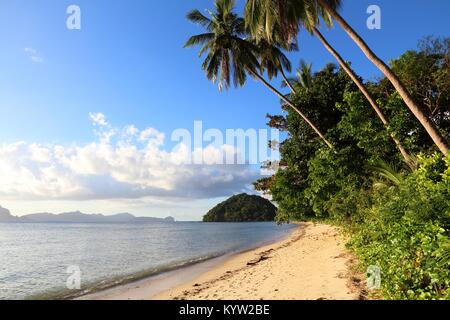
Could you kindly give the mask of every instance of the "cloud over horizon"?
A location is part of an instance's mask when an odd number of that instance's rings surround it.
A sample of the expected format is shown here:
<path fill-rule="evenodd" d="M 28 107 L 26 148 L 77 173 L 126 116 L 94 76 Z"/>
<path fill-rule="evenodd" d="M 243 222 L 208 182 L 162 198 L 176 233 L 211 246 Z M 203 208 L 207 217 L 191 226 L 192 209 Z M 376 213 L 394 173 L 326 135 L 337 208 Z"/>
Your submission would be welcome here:
<path fill-rule="evenodd" d="M 165 134 L 153 128 L 139 129 L 132 125 L 121 128 L 115 128 L 106 121 L 106 117 L 100 113 L 91 113 L 90 116 L 97 139 L 84 145 L 61 146 L 22 142 L 0 145 L 0 197 L 17 200 L 76 200 L 138 199 L 147 197 L 162 198 L 201 199 L 225 197 L 238 192 L 250 191 L 250 184 L 259 177 L 259 172 L 246 165 L 219 165 L 211 164 L 220 152 L 240 152 L 227 146 L 210 146 L 203 150 L 195 150 L 193 154 L 201 152 L 206 162 L 200 165 L 186 164 L 185 159 L 190 153 L 184 144 L 171 151 L 164 150 Z"/>

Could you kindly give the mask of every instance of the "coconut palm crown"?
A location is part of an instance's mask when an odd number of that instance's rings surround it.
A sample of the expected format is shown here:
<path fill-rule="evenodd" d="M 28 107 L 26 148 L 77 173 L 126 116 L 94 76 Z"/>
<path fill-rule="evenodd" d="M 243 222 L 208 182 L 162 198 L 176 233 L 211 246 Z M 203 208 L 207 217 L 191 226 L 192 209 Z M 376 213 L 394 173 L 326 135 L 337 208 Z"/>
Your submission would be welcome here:
<path fill-rule="evenodd" d="M 257 50 L 256 46 L 250 42 L 245 40 L 246 35 L 245 28 L 245 21 L 233 12 L 235 4 L 235 0 L 215 0 L 215 12 L 209 12 L 209 17 L 207 17 L 198 10 L 193 10 L 187 14 L 187 19 L 204 27 L 208 32 L 193 36 L 187 41 L 184 47 L 201 46 L 199 56 L 207 55 L 202 65 L 202 69 L 206 72 L 207 78 L 214 83 L 218 82 L 219 90 L 230 88 L 231 77 L 235 87 L 242 86 L 246 83 L 247 71 L 254 73 L 259 71 L 260 67 L 256 54 Z"/>
<path fill-rule="evenodd" d="M 316 0 L 247 0 L 245 11 L 245 18 L 248 28 L 253 36 L 259 40 L 263 38 L 271 42 L 274 40 L 274 30 L 279 30 L 278 34 L 282 36 L 282 40 L 286 42 L 295 41 L 302 25 L 308 32 L 312 33 L 313 29 L 320 25 L 320 17 L 327 26 L 332 26 L 332 19 L 328 11 Z M 331 7 L 337 10 L 340 6 L 341 0 L 325 0 Z"/>

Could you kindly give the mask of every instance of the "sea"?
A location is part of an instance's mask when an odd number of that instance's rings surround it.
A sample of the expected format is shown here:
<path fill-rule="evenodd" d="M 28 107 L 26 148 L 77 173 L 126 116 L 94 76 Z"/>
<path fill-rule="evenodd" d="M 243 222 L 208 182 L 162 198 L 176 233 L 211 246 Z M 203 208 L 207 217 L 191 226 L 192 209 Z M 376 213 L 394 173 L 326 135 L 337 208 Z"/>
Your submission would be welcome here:
<path fill-rule="evenodd" d="M 277 225 L 273 223 L 218 223 L 184 222 L 167 223 L 156 222 L 141 224 L 94 224 L 0 223 L 0 300 L 43 299 L 69 299 L 92 293 L 115 286 L 128 283 L 201 262 L 227 254 L 248 250 L 287 237 L 293 229 L 293 225 Z"/>

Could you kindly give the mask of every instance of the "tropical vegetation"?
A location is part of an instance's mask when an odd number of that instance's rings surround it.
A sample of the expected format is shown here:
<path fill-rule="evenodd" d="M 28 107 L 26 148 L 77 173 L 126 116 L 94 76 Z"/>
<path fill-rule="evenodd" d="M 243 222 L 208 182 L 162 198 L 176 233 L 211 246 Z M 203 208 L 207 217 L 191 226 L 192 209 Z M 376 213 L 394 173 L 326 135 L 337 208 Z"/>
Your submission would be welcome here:
<path fill-rule="evenodd" d="M 189 12 L 188 19 L 205 27 L 207 32 L 190 38 L 186 46 L 201 45 L 200 55 L 207 54 L 203 66 L 209 80 L 219 83 L 219 89 L 228 88 L 232 77 L 236 86 L 243 86 L 248 76 L 262 83 L 281 99 L 280 115 L 268 115 L 268 126 L 284 131 L 287 138 L 278 143 L 281 155 L 281 161 L 264 165 L 279 168 L 274 175 L 255 182 L 255 189 L 269 196 L 278 206 L 276 218 L 280 223 L 301 220 L 325 220 L 341 225 L 350 237 L 349 247 L 359 256 L 362 270 L 370 266 L 378 266 L 382 273 L 382 286 L 379 294 L 388 299 L 450 299 L 450 157 L 448 153 L 450 132 L 450 38 L 427 38 L 420 41 L 417 49 L 408 51 L 388 64 L 380 59 L 338 12 L 342 1 L 336 0 L 247 0 L 243 19 L 235 13 L 233 0 L 215 0 L 216 10 L 207 17 L 197 11 Z M 322 24 L 331 28 L 333 21 L 337 22 L 385 77 L 371 82 L 365 81 L 355 73 L 350 64 L 328 41 L 320 30 Z M 302 61 L 292 77 L 292 66 L 284 52 L 297 50 L 299 33 L 302 28 L 315 35 L 337 62 L 313 73 L 312 64 Z M 272 81 L 280 77 L 282 82 L 279 90 Z"/>

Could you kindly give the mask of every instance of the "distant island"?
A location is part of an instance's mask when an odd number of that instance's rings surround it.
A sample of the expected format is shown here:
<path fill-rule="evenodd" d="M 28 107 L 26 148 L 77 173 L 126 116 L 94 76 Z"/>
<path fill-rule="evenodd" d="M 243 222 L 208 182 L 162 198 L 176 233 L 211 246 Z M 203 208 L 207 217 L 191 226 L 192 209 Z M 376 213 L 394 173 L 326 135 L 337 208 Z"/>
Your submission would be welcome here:
<path fill-rule="evenodd" d="M 145 217 L 135 217 L 134 215 L 127 213 L 122 213 L 108 216 L 101 214 L 87 214 L 77 211 L 58 214 L 46 213 L 41 213 L 31 214 L 19 217 L 12 215 L 9 210 L 0 206 L 0 223 L 140 223 L 161 222 L 172 223 L 176 220 L 172 217 L 163 218 Z"/>
<path fill-rule="evenodd" d="M 219 204 L 208 212 L 203 219 L 204 222 L 253 222 L 274 221 L 278 209 L 268 200 L 259 196 L 244 194 L 238 194 Z"/>

